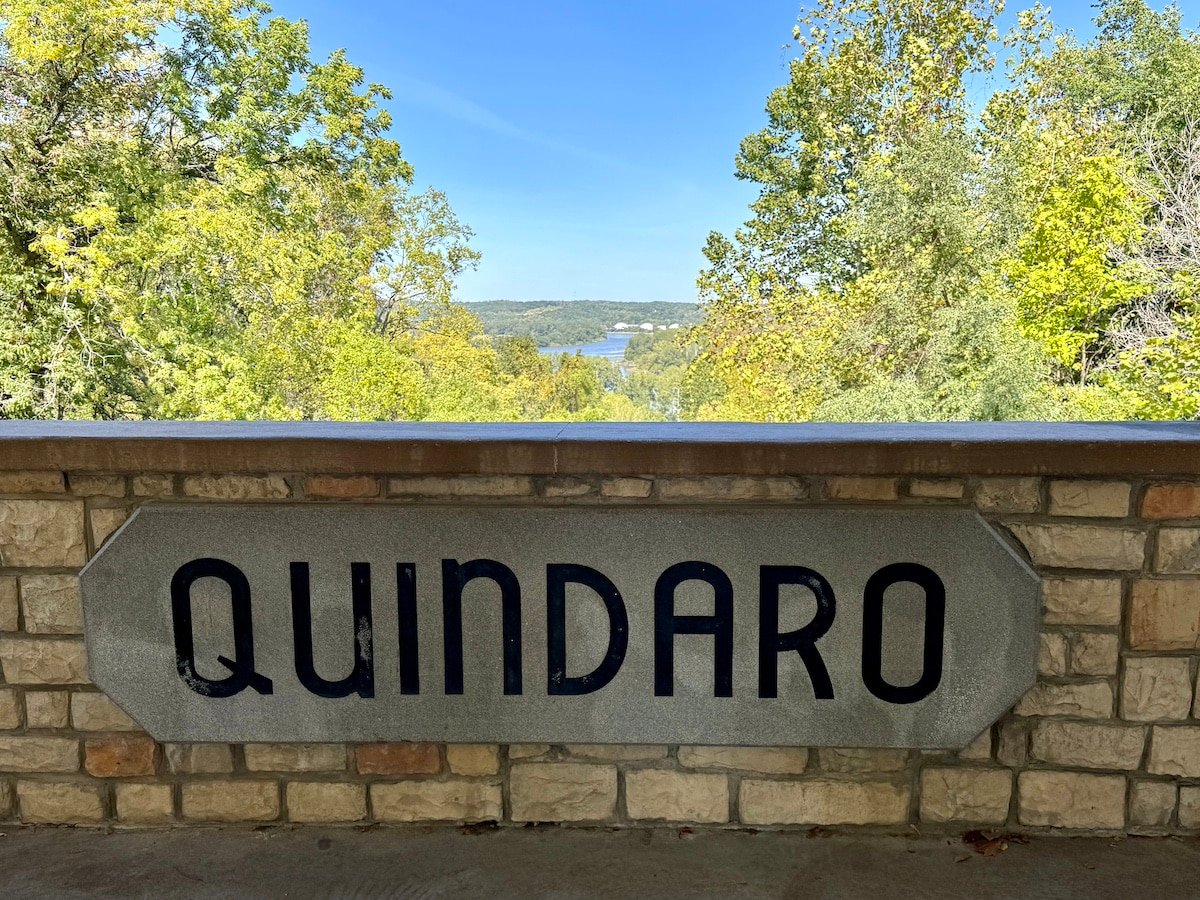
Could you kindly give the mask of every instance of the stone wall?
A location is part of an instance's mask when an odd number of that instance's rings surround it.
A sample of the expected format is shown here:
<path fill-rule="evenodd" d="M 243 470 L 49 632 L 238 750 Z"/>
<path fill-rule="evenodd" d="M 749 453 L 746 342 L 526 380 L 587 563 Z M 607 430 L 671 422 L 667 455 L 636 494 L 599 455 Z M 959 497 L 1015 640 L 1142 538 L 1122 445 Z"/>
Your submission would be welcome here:
<path fill-rule="evenodd" d="M 127 472 L 0 470 L 0 819 L 23 822 L 134 826 L 205 823 L 555 822 L 585 824 L 681 823 L 718 826 L 871 826 L 884 829 L 961 830 L 970 827 L 1150 834 L 1200 834 L 1200 479 L 1160 478 L 795 475 L 640 476 L 632 474 L 380 474 L 147 472 L 131 458 Z M 180 502 L 654 504 L 777 504 L 974 507 L 1022 548 L 1045 580 L 1039 683 L 1011 711 L 961 752 L 778 747 L 370 744 L 348 745 L 159 745 L 88 682 L 77 576 L 80 568 L 140 503 L 165 498 Z"/>

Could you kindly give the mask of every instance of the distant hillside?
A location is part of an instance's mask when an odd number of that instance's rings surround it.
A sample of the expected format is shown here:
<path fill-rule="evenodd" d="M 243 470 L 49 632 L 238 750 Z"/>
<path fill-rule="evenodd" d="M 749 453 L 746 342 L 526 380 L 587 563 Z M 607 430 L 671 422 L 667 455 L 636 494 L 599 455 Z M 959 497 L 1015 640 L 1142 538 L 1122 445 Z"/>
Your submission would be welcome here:
<path fill-rule="evenodd" d="M 548 302 L 499 300 L 462 304 L 482 320 L 486 334 L 497 336 L 530 336 L 541 346 L 552 346 L 601 340 L 619 323 L 626 323 L 635 330 L 644 323 L 667 326 L 674 324 L 684 326 L 697 323 L 700 318 L 699 307 L 693 303 L 671 302 L 618 302 L 585 300 Z"/>

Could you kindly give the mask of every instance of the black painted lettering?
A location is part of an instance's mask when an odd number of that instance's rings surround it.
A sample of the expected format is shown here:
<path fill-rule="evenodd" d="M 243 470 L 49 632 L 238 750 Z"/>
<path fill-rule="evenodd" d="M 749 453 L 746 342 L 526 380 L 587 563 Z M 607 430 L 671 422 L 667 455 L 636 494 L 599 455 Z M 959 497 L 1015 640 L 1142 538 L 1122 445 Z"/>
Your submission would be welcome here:
<path fill-rule="evenodd" d="M 834 699 L 834 692 L 828 672 L 815 643 L 828 632 L 834 621 L 836 609 L 833 589 L 824 577 L 812 569 L 798 566 L 761 566 L 760 571 L 759 698 L 776 698 L 778 694 L 778 657 L 781 652 L 796 651 L 807 669 L 816 699 Z M 779 628 L 780 587 L 785 584 L 803 586 L 812 592 L 818 606 L 810 622 L 801 628 L 781 634 Z"/>
<path fill-rule="evenodd" d="M 398 632 L 400 681 L 400 690 L 402 695 L 416 695 L 420 694 L 419 651 L 415 563 L 397 563 Z"/>
<path fill-rule="evenodd" d="M 351 596 L 354 661 L 352 671 L 348 676 L 336 681 L 327 680 L 316 672 L 313 651 L 311 596 L 309 566 L 307 562 L 291 562 L 290 567 L 294 653 L 296 672 L 301 683 L 314 695 L 325 698 L 342 698 L 354 693 L 363 698 L 374 697 L 373 638 L 370 564 L 361 562 L 351 563 Z"/>
<path fill-rule="evenodd" d="M 939 685 L 942 677 L 946 597 L 943 583 L 936 573 L 924 566 L 913 563 L 897 563 L 883 567 L 870 577 L 864 591 L 862 671 L 863 683 L 873 695 L 887 702 L 898 704 L 910 704 L 928 697 Z M 907 686 L 892 685 L 885 680 L 882 673 L 883 619 L 885 591 L 897 583 L 913 583 L 922 588 L 925 594 L 925 605 L 922 673 L 916 682 Z"/>
<path fill-rule="evenodd" d="M 573 564 L 549 564 L 547 568 L 547 643 L 548 693 L 553 696 L 583 695 L 595 692 L 607 685 L 617 674 L 624 660 L 628 645 L 628 618 L 624 603 L 617 588 L 605 575 L 590 567 Z M 607 647 L 603 660 L 590 674 L 570 678 L 566 673 L 567 654 L 566 633 L 566 587 L 567 583 L 578 583 L 590 588 L 601 598 L 607 613 L 609 626 Z"/>
<path fill-rule="evenodd" d="M 195 692 L 205 697 L 222 698 L 236 695 L 248 687 L 265 696 L 273 692 L 272 680 L 255 671 L 253 629 L 250 586 L 243 572 L 233 564 L 218 559 L 202 558 L 184 564 L 174 574 L 170 588 L 177 671 L 184 682 Z M 195 666 L 191 589 L 196 580 L 210 576 L 225 582 L 230 590 L 234 645 L 234 660 L 219 655 L 216 660 L 232 673 L 224 679 L 209 679 L 199 674 Z"/>
<path fill-rule="evenodd" d="M 654 648 L 654 696 L 673 696 L 674 682 L 674 642 L 676 634 L 710 634 L 714 636 L 714 697 L 732 697 L 733 641 L 733 588 L 728 576 L 716 565 L 699 561 L 689 561 L 670 566 L 657 580 L 654 593 L 655 621 Z M 675 596 L 679 584 L 691 580 L 703 581 L 712 586 L 714 593 L 714 614 L 710 616 L 678 616 L 674 614 Z"/>
<path fill-rule="evenodd" d="M 489 578 L 498 585 L 501 593 L 504 684 L 504 695 L 520 695 L 522 691 L 522 662 L 520 596 L 520 586 L 516 576 L 507 566 L 493 560 L 477 559 L 460 565 L 455 559 L 442 560 L 443 592 L 443 624 L 445 676 L 445 693 L 449 695 L 463 694 L 462 592 L 467 583 L 476 578 Z"/>

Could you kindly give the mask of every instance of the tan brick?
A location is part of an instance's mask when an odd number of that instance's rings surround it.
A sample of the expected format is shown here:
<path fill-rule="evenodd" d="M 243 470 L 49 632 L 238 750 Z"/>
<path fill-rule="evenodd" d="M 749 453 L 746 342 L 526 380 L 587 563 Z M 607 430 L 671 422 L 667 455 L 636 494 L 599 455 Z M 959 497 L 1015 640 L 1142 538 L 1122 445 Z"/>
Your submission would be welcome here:
<path fill-rule="evenodd" d="M 1082 829 L 1121 829 L 1124 825 L 1126 782 L 1124 776 L 1052 771 L 1025 771 L 1018 775 L 1018 819 L 1022 825 Z"/>
<path fill-rule="evenodd" d="M 72 575 L 26 575 L 19 578 L 21 601 L 24 617 L 25 631 L 36 634 L 43 633 L 57 633 L 78 634 L 83 632 L 83 621 L 79 579 Z"/>
<path fill-rule="evenodd" d="M 637 478 L 607 478 L 602 481 L 600 487 L 601 496 L 612 498 L 625 498 L 629 499 L 650 497 L 653 482 L 649 479 Z"/>
<path fill-rule="evenodd" d="M 1039 651 L 1037 669 L 1039 674 L 1053 676 L 1061 676 L 1067 674 L 1067 639 L 1063 634 L 1050 632 L 1039 634 Z"/>
<path fill-rule="evenodd" d="M 135 497 L 155 497 L 168 496 L 173 493 L 173 476 L 166 474 L 144 474 L 133 476 L 132 481 L 132 492 Z"/>
<path fill-rule="evenodd" d="M 1109 718 L 1113 713 L 1113 689 L 1109 683 L 1102 681 L 1066 684 L 1055 684 L 1039 682 L 1018 702 L 1014 712 L 1020 716 L 1069 716 L 1083 718 Z"/>
<path fill-rule="evenodd" d="M 1045 720 L 1037 723 L 1032 731 L 1032 750 L 1034 757 L 1051 764 L 1083 768 L 1106 769 L 1137 769 L 1140 764 L 1145 741 L 1145 729 L 1141 727 Z"/>
<path fill-rule="evenodd" d="M 571 477 L 548 478 L 543 485 L 543 496 L 550 498 L 571 498 L 585 496 L 596 493 L 596 486 L 588 480 Z"/>
<path fill-rule="evenodd" d="M 549 752 L 550 748 L 550 744 L 510 744 L 507 749 L 507 755 L 510 760 L 525 760 L 534 759 L 545 756 Z"/>
<path fill-rule="evenodd" d="M 63 493 L 66 489 L 63 473 L 55 471 L 5 471 L 0 473 L 0 494 L 32 494 Z"/>
<path fill-rule="evenodd" d="M 10 817 L 15 817 L 16 809 L 16 799 L 12 784 L 6 781 L 0 783 L 0 818 L 6 819 Z"/>
<path fill-rule="evenodd" d="M 84 643 L 79 640 L 55 639 L 0 638 L 0 664 L 6 681 L 15 684 L 89 684 Z"/>
<path fill-rule="evenodd" d="M 347 766 L 346 747 L 341 744 L 265 744 L 251 743 L 244 746 L 244 755 L 247 769 L 251 771 L 297 772 L 320 771 L 344 771 Z"/>
<path fill-rule="evenodd" d="M 1200 580 L 1138 580 L 1133 583 L 1128 628 L 1128 643 L 1134 649 L 1159 650 L 1200 650 Z"/>
<path fill-rule="evenodd" d="M 678 751 L 680 765 L 691 768 L 739 770 L 770 774 L 802 774 L 807 767 L 809 752 L 806 748 L 776 747 L 758 747 L 750 748 L 694 746 L 681 746 Z"/>
<path fill-rule="evenodd" d="M 150 776 L 156 773 L 156 745 L 152 738 L 140 736 L 123 736 L 100 739 L 88 739 L 85 744 L 85 769 L 91 775 L 104 778 Z"/>
<path fill-rule="evenodd" d="M 0 771 L 15 772 L 73 772 L 79 770 L 79 749 L 77 740 L 73 738 L 14 735 L 0 735 Z"/>
<path fill-rule="evenodd" d="M 1101 676 L 1116 674 L 1119 660 L 1120 641 L 1116 634 L 1095 632 L 1076 632 L 1070 636 L 1071 662 L 1071 669 L 1074 674 Z"/>
<path fill-rule="evenodd" d="M 423 781 L 376 783 L 370 785 L 371 805 L 376 819 L 382 822 L 468 822 L 497 821 L 503 817 L 501 789 L 499 785 L 467 780 Z"/>
<path fill-rule="evenodd" d="M 225 744 L 174 744 L 164 744 L 164 754 L 172 772 L 178 774 L 227 774 L 233 772 L 233 766 L 231 748 Z"/>
<path fill-rule="evenodd" d="M 626 791 L 626 808 L 629 817 L 636 820 L 662 820 L 676 822 L 720 823 L 729 821 L 729 801 L 728 778 L 722 775 L 687 773 L 665 770 L 641 769 L 627 772 L 625 777 Z"/>
<path fill-rule="evenodd" d="M 899 495 L 898 480 L 891 478 L 859 477 L 833 477 L 826 480 L 825 492 L 828 499 L 835 500 L 874 501 L 888 501 L 897 499 Z"/>
<path fill-rule="evenodd" d="M 71 696 L 71 716 L 73 727 L 80 731 L 94 732 L 101 731 L 131 731 L 139 729 L 135 722 L 104 694 L 87 692 L 76 692 Z"/>
<path fill-rule="evenodd" d="M 1200 828 L 1200 786 L 1181 786 L 1179 790 L 1180 795 L 1178 812 L 1180 827 L 1189 828 L 1195 829 Z"/>
<path fill-rule="evenodd" d="M 13 567 L 68 567 L 81 566 L 86 560 L 86 545 L 84 535 L 84 505 L 82 501 L 66 500 L 0 500 L 0 566 Z"/>
<path fill-rule="evenodd" d="M 1146 769 L 1151 774 L 1180 776 L 1190 778 L 1200 778 L 1200 725 L 1193 726 L 1152 726 L 1150 753 Z"/>
<path fill-rule="evenodd" d="M 898 825 L 907 821 L 910 796 L 910 787 L 886 782 L 862 782 L 822 779 L 787 782 L 751 779 L 743 779 L 740 786 L 739 799 L 740 822 L 750 825 L 792 824 L 829 825 Z"/>
<path fill-rule="evenodd" d="M 1200 574 L 1200 528 L 1161 528 L 1158 534 L 1154 565 L 1154 571 L 1167 574 Z"/>
<path fill-rule="evenodd" d="M 125 783 L 115 784 L 115 793 L 117 817 L 121 822 L 131 824 L 162 824 L 172 822 L 174 818 L 173 787 L 168 784 Z"/>
<path fill-rule="evenodd" d="M 1177 789 L 1173 783 L 1139 780 L 1133 782 L 1130 790 L 1129 811 L 1129 825 L 1159 828 L 1168 826 L 1176 806 Z"/>
<path fill-rule="evenodd" d="M 1036 478 L 995 478 L 982 480 L 975 491 L 975 503 L 979 509 L 990 512 L 1025 513 L 1038 511 L 1041 506 L 1040 481 Z"/>
<path fill-rule="evenodd" d="M 27 726 L 32 729 L 51 729 L 64 728 L 69 725 L 69 693 L 65 691 L 26 691 L 24 696 Z"/>
<path fill-rule="evenodd" d="M 500 765 L 499 746 L 490 744 L 468 745 L 451 745 L 446 746 L 447 763 L 451 773 L 466 776 L 484 776 L 498 774 Z"/>
<path fill-rule="evenodd" d="M 1043 581 L 1044 624 L 1110 626 L 1119 624 L 1121 617 L 1121 582 L 1117 579 L 1089 578 L 1048 578 Z"/>
<path fill-rule="evenodd" d="M 1160 519 L 1191 518 L 1200 516 L 1200 484 L 1178 483 L 1150 485 L 1147 489 L 1141 505 L 1141 515 L 1148 519 Z"/>
<path fill-rule="evenodd" d="M 366 786 L 360 783 L 293 782 L 286 786 L 288 820 L 301 823 L 361 821 L 367 817 Z"/>
<path fill-rule="evenodd" d="M 393 478 L 388 480 L 388 494 L 395 496 L 440 496 L 451 497 L 474 496 L 500 496 L 509 497 L 534 495 L 533 480 L 526 476 L 460 476 L 444 477 L 432 476 L 412 476 Z"/>
<path fill-rule="evenodd" d="M 1191 702 L 1192 687 L 1188 659 L 1183 657 L 1131 657 L 1126 659 L 1121 686 L 1121 718 L 1135 721 L 1178 720 L 1186 719 Z"/>
<path fill-rule="evenodd" d="M 0 631 L 16 631 L 19 626 L 18 580 L 14 576 L 0 576 Z"/>
<path fill-rule="evenodd" d="M 17 781 L 17 792 L 21 821 L 31 824 L 95 824 L 104 820 L 103 806 L 99 786 L 83 783 L 57 783 Z"/>
<path fill-rule="evenodd" d="M 381 492 L 381 484 L 378 478 L 360 475 L 345 476 L 320 475 L 307 477 L 305 481 L 305 495 L 311 498 L 330 499 L 357 499 L 378 497 Z"/>
<path fill-rule="evenodd" d="M 410 774 L 437 774 L 442 768 L 437 744 L 417 742 L 410 743 L 384 743 L 359 745 L 354 748 L 358 773 L 365 774 L 399 775 Z"/>
<path fill-rule="evenodd" d="M 819 765 L 823 771 L 841 773 L 887 772 L 899 771 L 905 768 L 909 755 L 909 750 L 899 749 L 819 748 L 817 752 Z"/>
<path fill-rule="evenodd" d="M 1121 518 L 1129 515 L 1131 487 L 1128 483 L 1111 481 L 1065 480 L 1052 480 L 1049 486 L 1049 514 L 1060 516 Z"/>
<path fill-rule="evenodd" d="M 923 822 L 939 823 L 954 822 L 989 824 L 1002 824 L 1007 820 L 1012 791 L 1012 773 L 1007 769 L 959 768 L 930 767 L 922 770 L 920 792 L 920 817 Z"/>
<path fill-rule="evenodd" d="M 73 473 L 68 476 L 69 491 L 76 496 L 123 498 L 126 492 L 126 481 L 123 476 Z"/>
<path fill-rule="evenodd" d="M 657 759 L 667 757 L 667 747 L 662 745 L 606 745 L 578 744 L 565 747 L 571 756 L 609 761 L 631 761 Z"/>
<path fill-rule="evenodd" d="M 615 812 L 617 785 L 616 769 L 611 766 L 574 763 L 521 763 L 510 770 L 510 795 L 513 821 L 544 821 L 548 822 L 602 820 L 610 818 Z"/>
<path fill-rule="evenodd" d="M 21 700 L 13 689 L 0 689 L 0 729 L 16 729 L 22 726 L 22 707 Z"/>
<path fill-rule="evenodd" d="M 939 499 L 961 499 L 965 493 L 965 485 L 961 480 L 949 479 L 914 479 L 909 486 L 909 495 L 913 497 Z"/>
<path fill-rule="evenodd" d="M 93 546 L 98 549 L 126 522 L 129 516 L 129 511 L 121 506 L 111 508 L 97 508 L 90 511 L 89 517 Z"/>
<path fill-rule="evenodd" d="M 1140 570 L 1145 556 L 1146 533 L 1135 529 L 1112 526 L 1073 524 L 1011 524 L 1009 529 L 1026 548 L 1035 564 L 1045 566 L 1105 570 Z"/>
<path fill-rule="evenodd" d="M 185 782 L 182 786 L 182 809 L 184 818 L 192 821 L 215 822 L 247 822 L 270 821 L 277 819 L 280 813 L 279 785 L 272 781 L 211 781 Z"/>
<path fill-rule="evenodd" d="M 285 479 L 277 475 L 260 476 L 244 475 L 223 475 L 206 474 L 185 477 L 183 481 L 183 495 L 191 497 L 235 501 L 265 500 L 287 498 L 290 494 L 290 489 Z"/>
<path fill-rule="evenodd" d="M 807 488 L 801 480 L 783 477 L 765 477 L 755 478 L 731 476 L 689 478 L 664 478 L 657 481 L 659 497 L 666 500 L 689 501 L 715 501 L 790 500 L 801 499 L 807 496 Z"/>

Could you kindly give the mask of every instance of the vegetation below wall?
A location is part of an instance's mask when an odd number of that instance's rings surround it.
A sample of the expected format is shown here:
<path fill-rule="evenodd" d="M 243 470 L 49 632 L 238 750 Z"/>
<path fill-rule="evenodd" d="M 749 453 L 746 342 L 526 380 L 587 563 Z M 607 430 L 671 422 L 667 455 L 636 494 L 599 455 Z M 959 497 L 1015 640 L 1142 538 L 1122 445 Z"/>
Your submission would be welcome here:
<path fill-rule="evenodd" d="M 602 340 L 611 330 L 634 331 L 644 324 L 667 327 L 673 324 L 682 326 L 695 324 L 700 318 L 699 307 L 694 303 L 658 302 L 623 302 L 584 300 L 548 302 L 497 300 L 468 303 L 463 305 L 480 320 L 486 333 L 495 336 L 530 336 L 540 347 L 568 345 Z"/>

